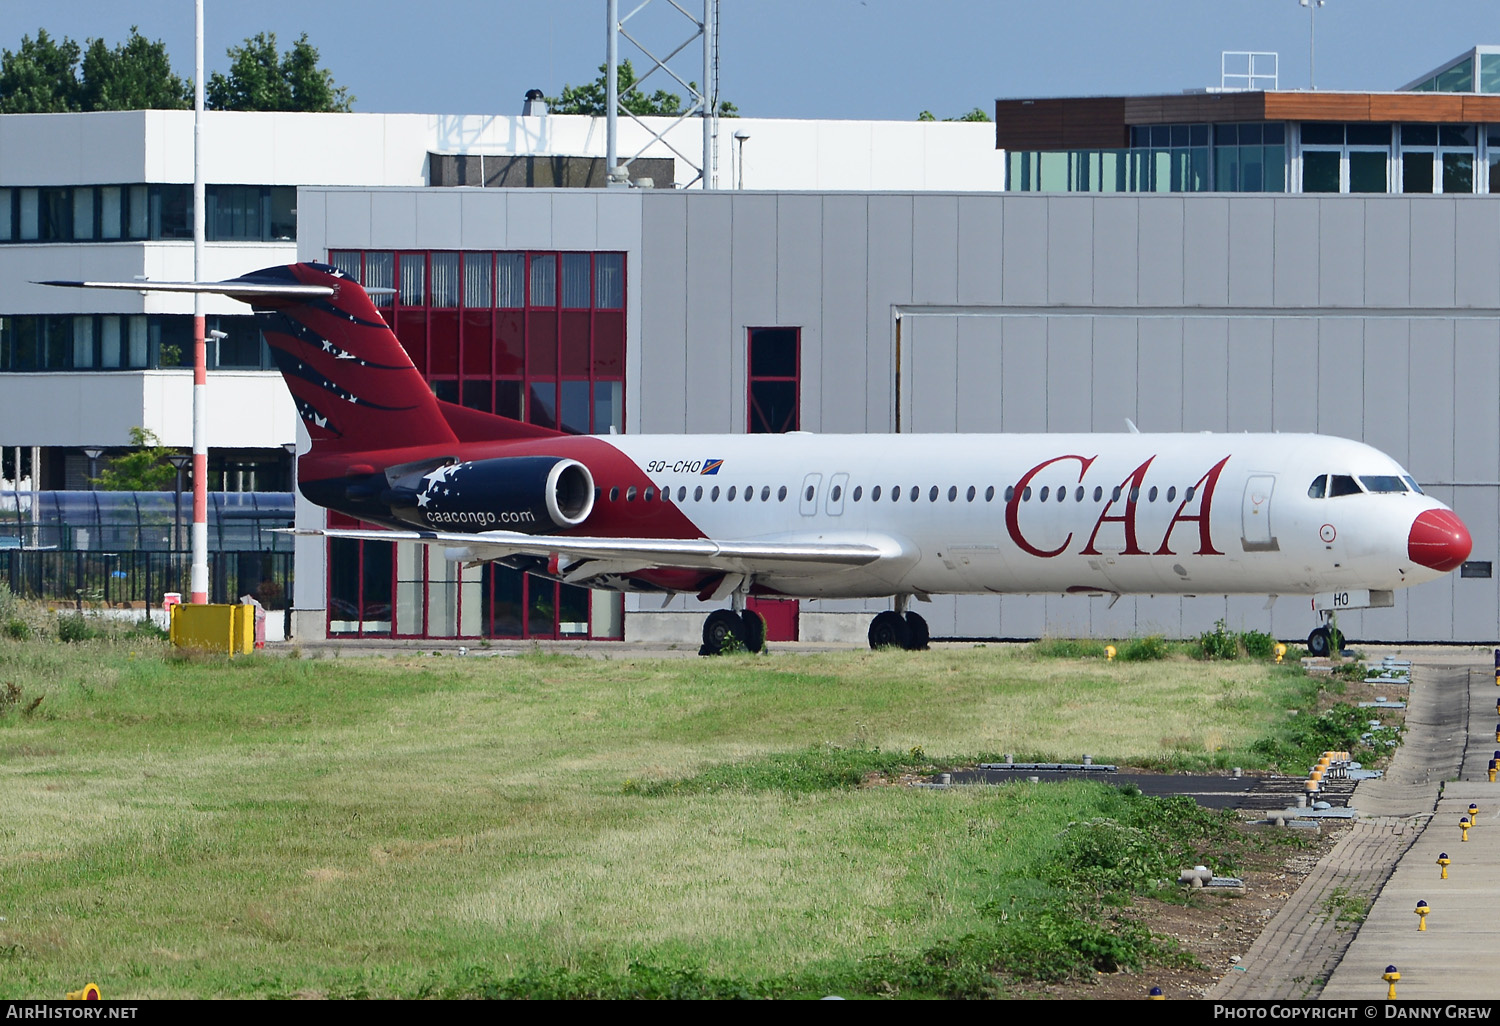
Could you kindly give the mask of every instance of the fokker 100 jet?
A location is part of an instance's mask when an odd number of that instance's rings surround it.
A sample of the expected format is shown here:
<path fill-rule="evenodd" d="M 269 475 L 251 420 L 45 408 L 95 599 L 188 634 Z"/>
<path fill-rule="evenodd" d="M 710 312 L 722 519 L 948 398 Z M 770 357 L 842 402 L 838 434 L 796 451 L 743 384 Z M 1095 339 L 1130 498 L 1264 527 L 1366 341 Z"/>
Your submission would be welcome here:
<path fill-rule="evenodd" d="M 705 619 L 704 652 L 716 652 L 734 635 L 752 652 L 764 647 L 765 622 L 745 609 L 745 597 L 844 598 L 894 597 L 894 609 L 876 614 L 868 632 L 871 646 L 926 647 L 929 628 L 908 603 L 938 594 L 1243 594 L 1312 596 L 1323 623 L 1307 639 L 1314 654 L 1328 653 L 1334 639 L 1327 623 L 1337 609 L 1393 605 L 1393 591 L 1451 573 L 1472 551 L 1467 527 L 1388 456 L 1359 442 L 1317 435 L 1269 434 L 730 435 L 570 435 L 437 400 L 362 287 L 335 267 L 303 262 L 214 283 L 48 282 L 59 285 L 222 294 L 251 304 L 313 444 L 298 462 L 299 489 L 310 501 L 384 529 L 319 531 L 326 536 L 442 545 L 451 561 L 492 562 L 572 585 L 728 602 Z"/>

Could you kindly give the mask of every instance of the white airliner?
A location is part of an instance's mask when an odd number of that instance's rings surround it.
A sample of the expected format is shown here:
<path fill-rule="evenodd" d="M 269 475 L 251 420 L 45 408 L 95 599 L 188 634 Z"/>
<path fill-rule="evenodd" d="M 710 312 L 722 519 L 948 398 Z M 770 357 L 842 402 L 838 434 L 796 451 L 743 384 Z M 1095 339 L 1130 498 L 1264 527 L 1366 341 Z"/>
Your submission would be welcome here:
<path fill-rule="evenodd" d="M 1470 534 L 1454 512 L 1429 496 L 1391 457 L 1359 442 L 1325 436 L 1280 434 L 782 435 L 571 436 L 436 400 L 363 288 L 334 267 L 297 263 L 218 283 L 52 282 L 60 285 L 223 294 L 251 303 L 314 444 L 298 463 L 300 489 L 307 499 L 382 528 L 320 531 L 325 536 L 438 544 L 453 561 L 491 561 L 581 586 L 729 601 L 704 622 L 704 652 L 718 652 L 732 634 L 753 651 L 764 646 L 765 622 L 744 608 L 746 595 L 816 598 L 894 597 L 894 610 L 877 614 L 869 630 L 870 645 L 924 648 L 929 629 L 908 603 L 937 594 L 1034 593 L 1310 595 L 1325 623 L 1336 610 L 1392 605 L 1394 590 L 1442 577 L 1471 553 Z M 1334 638 L 1325 624 L 1308 636 L 1313 653 L 1327 653 Z"/>

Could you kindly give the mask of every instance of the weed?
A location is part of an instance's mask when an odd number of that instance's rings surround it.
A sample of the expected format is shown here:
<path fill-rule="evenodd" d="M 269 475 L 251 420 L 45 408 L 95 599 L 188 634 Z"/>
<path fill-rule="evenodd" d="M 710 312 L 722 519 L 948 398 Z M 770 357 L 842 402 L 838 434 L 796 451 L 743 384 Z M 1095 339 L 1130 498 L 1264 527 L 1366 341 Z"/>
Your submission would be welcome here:
<path fill-rule="evenodd" d="M 1260 659 L 1271 658 L 1274 654 L 1276 641 L 1270 634 L 1254 630 L 1248 630 L 1240 634 L 1240 641 L 1249 657 Z"/>
<path fill-rule="evenodd" d="M 1239 657 L 1239 638 L 1234 632 L 1229 630 L 1225 621 L 1221 618 L 1215 622 L 1213 630 L 1201 633 L 1198 640 L 1204 658 L 1231 660 Z"/>
<path fill-rule="evenodd" d="M 1144 637 L 1131 639 L 1123 644 L 1118 651 L 1118 658 L 1126 662 L 1158 661 L 1166 659 L 1170 653 L 1170 649 L 1162 635 L 1151 635 Z"/>
<path fill-rule="evenodd" d="M 1039 658 L 1075 659 L 1080 658 L 1102 658 L 1106 655 L 1104 642 L 1081 639 L 1045 638 L 1031 644 L 1027 650 L 1030 655 Z"/>

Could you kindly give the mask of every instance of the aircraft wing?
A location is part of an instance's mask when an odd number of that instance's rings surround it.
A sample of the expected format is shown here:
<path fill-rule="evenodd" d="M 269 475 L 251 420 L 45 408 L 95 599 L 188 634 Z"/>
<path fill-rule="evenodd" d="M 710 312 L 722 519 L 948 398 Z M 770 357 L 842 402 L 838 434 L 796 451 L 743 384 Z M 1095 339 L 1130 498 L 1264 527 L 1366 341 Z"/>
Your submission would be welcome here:
<path fill-rule="evenodd" d="M 830 542 L 812 539 L 739 541 L 703 539 L 627 538 L 536 535 L 505 531 L 473 533 L 353 529 L 301 530 L 294 533 L 340 538 L 382 541 L 411 541 L 448 547 L 449 558 L 468 562 L 493 560 L 515 555 L 557 556 L 566 580 L 581 580 L 604 574 L 625 574 L 653 568 L 681 568 L 749 575 L 805 576 L 855 568 L 904 554 L 903 546 L 894 539 L 864 537 L 866 541 Z"/>

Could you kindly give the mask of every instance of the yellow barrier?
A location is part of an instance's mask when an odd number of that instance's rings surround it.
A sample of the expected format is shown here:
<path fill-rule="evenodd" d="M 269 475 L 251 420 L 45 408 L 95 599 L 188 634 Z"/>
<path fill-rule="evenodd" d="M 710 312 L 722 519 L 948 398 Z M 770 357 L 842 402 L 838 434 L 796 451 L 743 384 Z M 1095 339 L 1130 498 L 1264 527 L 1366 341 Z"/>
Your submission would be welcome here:
<path fill-rule="evenodd" d="M 207 605 L 175 605 L 172 610 L 170 635 L 173 645 L 182 648 L 192 648 L 231 655 L 249 654 L 254 648 L 255 607 L 247 604 L 211 604 Z"/>

